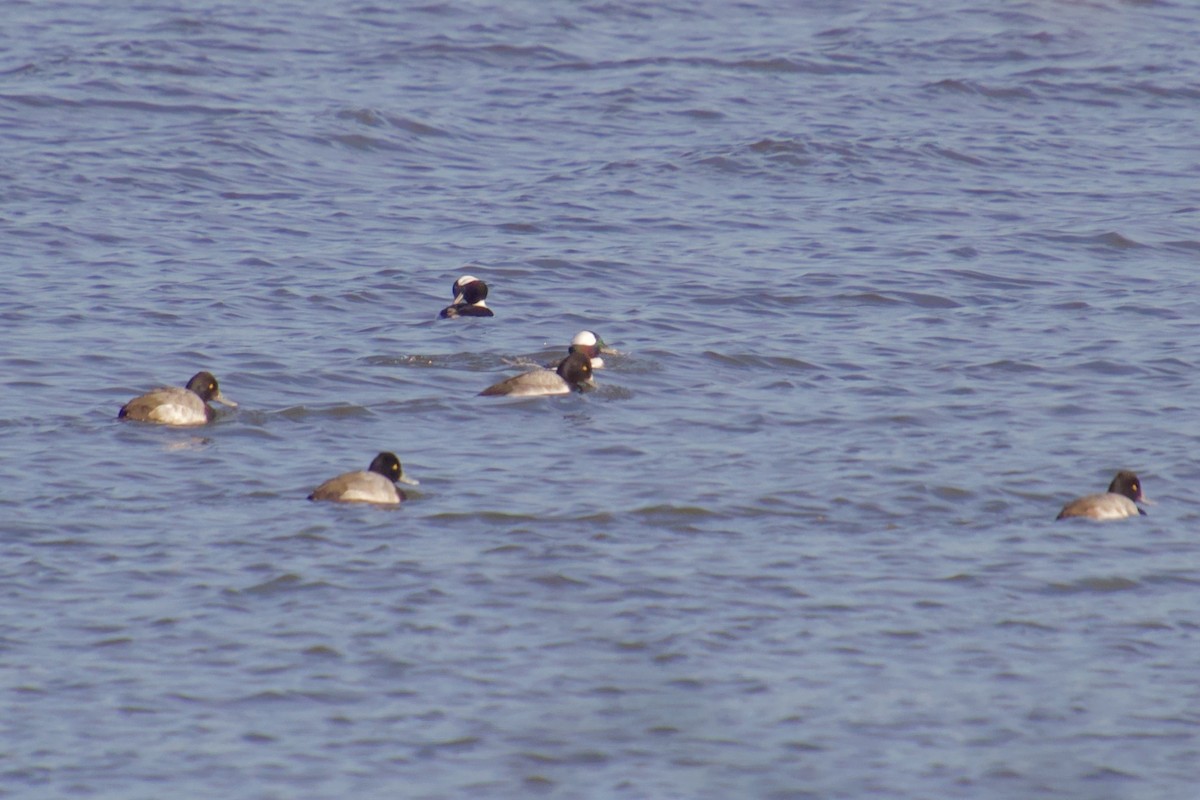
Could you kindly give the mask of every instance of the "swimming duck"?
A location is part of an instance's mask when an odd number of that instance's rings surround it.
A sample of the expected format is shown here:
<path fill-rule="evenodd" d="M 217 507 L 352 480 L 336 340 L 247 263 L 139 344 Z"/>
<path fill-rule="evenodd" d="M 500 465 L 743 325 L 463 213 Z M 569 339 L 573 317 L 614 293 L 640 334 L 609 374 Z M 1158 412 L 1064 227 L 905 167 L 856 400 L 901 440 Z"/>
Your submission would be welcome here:
<path fill-rule="evenodd" d="M 600 369 L 604 367 L 604 362 L 600 355 L 606 346 L 603 340 L 595 332 L 586 330 L 577 333 L 572 340 L 568 349 L 568 353 L 581 352 L 589 357 L 592 369 Z"/>
<path fill-rule="evenodd" d="M 1136 503 L 1150 503 L 1143 496 L 1141 484 L 1137 475 L 1130 471 L 1124 470 L 1118 472 L 1110 484 L 1106 493 L 1094 494 L 1075 499 L 1063 507 L 1057 518 L 1083 517 L 1095 520 L 1109 520 L 1118 519 L 1147 514 Z"/>
<path fill-rule="evenodd" d="M 311 501 L 365 502 L 383 504 L 398 504 L 407 499 L 406 495 L 395 485 L 397 481 L 416 486 L 420 482 L 404 475 L 400 461 L 394 453 L 384 451 L 375 456 L 367 471 L 357 471 L 345 473 L 323 482 L 307 497 Z"/>
<path fill-rule="evenodd" d="M 573 390 L 582 390 L 583 386 L 592 384 L 592 365 L 588 356 L 580 352 L 575 352 L 570 354 L 559 363 L 556 370 L 544 369 L 533 370 L 507 379 L 488 388 L 481 392 L 481 396 L 511 396 L 515 397 L 555 395 L 569 394 Z"/>
<path fill-rule="evenodd" d="M 471 275 L 464 275 L 455 281 L 452 288 L 453 298 L 453 304 L 443 309 L 438 316 L 443 319 L 465 317 L 493 317 L 494 313 L 485 303 L 489 288 L 485 282 Z"/>
<path fill-rule="evenodd" d="M 216 402 L 235 408 L 238 404 L 224 397 L 220 392 L 217 380 L 210 372 L 202 371 L 192 377 L 185 388 L 177 387 L 160 387 L 131 400 L 121 407 L 117 417 L 176 426 L 202 425 L 212 420 L 215 412 L 207 403 Z"/>

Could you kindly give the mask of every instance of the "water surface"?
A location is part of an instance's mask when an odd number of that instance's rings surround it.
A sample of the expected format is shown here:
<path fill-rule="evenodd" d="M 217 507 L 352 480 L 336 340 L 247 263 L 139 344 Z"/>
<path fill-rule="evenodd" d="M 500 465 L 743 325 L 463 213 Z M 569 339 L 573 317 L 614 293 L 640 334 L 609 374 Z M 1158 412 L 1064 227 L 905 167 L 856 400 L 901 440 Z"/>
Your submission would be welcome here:
<path fill-rule="evenodd" d="M 0 298 L 3 575 L 0 652 L 7 712 L 0 724 L 0 794 L 17 797 L 1192 798 L 1200 752 L 1195 387 L 1200 161 L 1195 141 L 1199 28 L 1191 5 L 1170 2 L 866 3 L 293 3 L 111 4 L 10 2 L 0 34 L 0 207 L 8 291 Z M 475 395 L 504 376 L 559 358 L 574 333 L 587 327 L 618 349 L 588 395 L 513 402 Z M 119 405 L 152 386 L 183 381 L 209 368 L 241 407 L 201 430 L 118 423 Z M 394 450 L 421 485 L 401 509 L 310 504 L 303 498 L 324 478 L 365 466 L 379 450 Z M 1103 488 L 1118 468 L 1137 469 L 1156 504 L 1145 518 L 1106 525 L 1052 522 L 1064 501 Z M 467 271 L 490 282 L 494 320 L 436 321 L 453 279 Z"/>

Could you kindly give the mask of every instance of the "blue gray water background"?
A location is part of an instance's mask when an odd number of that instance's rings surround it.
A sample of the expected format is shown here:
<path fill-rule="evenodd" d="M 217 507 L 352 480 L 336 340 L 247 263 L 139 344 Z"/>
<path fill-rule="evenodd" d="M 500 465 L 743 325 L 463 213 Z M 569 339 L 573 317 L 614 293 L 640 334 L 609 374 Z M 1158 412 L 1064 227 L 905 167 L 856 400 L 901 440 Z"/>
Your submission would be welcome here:
<path fill-rule="evenodd" d="M 745 2 L 110 3 L 12 0 L 0 11 L 0 223 L 5 291 L 0 298 L 0 568 L 0 796 L 52 798 L 1195 798 L 1200 767 L 1200 481 L 1196 378 L 1200 272 L 1200 11 L 1186 2 Z M 474 393 L 529 364 L 550 362 L 586 327 L 618 349 L 588 396 L 500 402 Z M 210 368 L 241 408 L 196 431 L 117 423 L 116 409 L 134 394 Z M 308 504 L 312 486 L 393 449 L 422 486 L 401 509 Z M 1066 499 L 1103 488 L 1120 467 L 1138 470 L 1155 504 L 1146 518 L 1104 525 L 1052 521 Z M 468 271 L 491 283 L 495 320 L 436 322 L 454 278 Z"/>

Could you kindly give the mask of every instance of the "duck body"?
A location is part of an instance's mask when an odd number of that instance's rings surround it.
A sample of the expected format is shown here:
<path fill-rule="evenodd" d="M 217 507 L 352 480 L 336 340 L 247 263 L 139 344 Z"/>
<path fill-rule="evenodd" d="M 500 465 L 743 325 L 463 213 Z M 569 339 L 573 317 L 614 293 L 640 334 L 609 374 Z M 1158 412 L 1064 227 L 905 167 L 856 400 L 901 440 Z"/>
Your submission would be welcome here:
<path fill-rule="evenodd" d="M 397 480 L 415 485 L 419 482 L 405 476 L 402 467 L 394 453 L 381 452 L 371 463 L 367 470 L 344 473 L 322 483 L 307 497 L 310 501 L 363 502 L 395 506 L 408 498 L 396 485 Z"/>
<path fill-rule="evenodd" d="M 450 319 L 474 317 L 494 317 L 495 315 L 493 311 L 485 306 L 472 305 L 468 304 L 457 304 L 446 308 L 441 311 L 439 317 L 443 319 Z"/>
<path fill-rule="evenodd" d="M 439 313 L 439 318 L 448 319 L 464 317 L 493 317 L 494 313 L 486 304 L 486 298 L 488 294 L 488 287 L 485 282 L 471 275 L 464 275 L 455 281 L 452 288 L 453 298 L 452 305 L 445 308 Z"/>
<path fill-rule="evenodd" d="M 360 502 L 396 505 L 408 498 L 391 480 L 380 474 L 365 470 L 345 473 L 325 481 L 310 494 L 307 499 L 317 501 Z"/>
<path fill-rule="evenodd" d="M 592 368 L 590 358 L 583 353 L 575 352 L 570 354 L 560 362 L 555 370 L 539 369 L 514 376 L 491 386 L 480 393 L 481 396 L 531 397 L 538 396 L 565 395 L 592 383 Z"/>
<path fill-rule="evenodd" d="M 221 395 L 217 379 L 207 371 L 195 374 L 189 381 L 186 387 L 160 387 L 127 402 L 118 412 L 118 418 L 176 426 L 192 426 L 205 424 L 213 419 L 214 412 L 208 402 L 217 402 L 235 408 L 236 403 Z"/>
<path fill-rule="evenodd" d="M 1138 502 L 1148 502 L 1143 495 L 1140 480 L 1132 471 L 1123 470 L 1117 473 L 1108 488 L 1107 492 L 1089 495 L 1075 499 L 1064 506 L 1056 519 L 1078 517 L 1101 521 L 1121 519 L 1147 514 L 1139 507 Z"/>

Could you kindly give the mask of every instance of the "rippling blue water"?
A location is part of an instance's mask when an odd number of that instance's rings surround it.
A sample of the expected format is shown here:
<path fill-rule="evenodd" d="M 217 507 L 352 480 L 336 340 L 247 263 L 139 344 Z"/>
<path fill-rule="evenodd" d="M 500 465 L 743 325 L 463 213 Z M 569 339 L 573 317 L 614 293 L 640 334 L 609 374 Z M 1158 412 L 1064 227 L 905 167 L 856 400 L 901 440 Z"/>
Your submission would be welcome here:
<path fill-rule="evenodd" d="M 1200 17 L 1184 2 L 853 3 L 277 3 L 105 4 L 9 2 L 0 31 L 0 210 L 7 290 L 0 298 L 2 541 L 0 795 L 54 797 L 1193 798 L 1200 759 L 1200 585 L 1194 376 L 1200 333 L 1200 151 L 1195 142 Z M 513 402 L 475 396 L 480 389 L 531 364 L 553 362 L 585 327 L 617 348 L 590 395 Z M 241 407 L 205 429 L 175 430 L 117 422 L 119 405 L 153 385 L 182 382 L 210 368 Z M 312 486 L 393 449 L 422 486 L 401 509 L 309 504 Z M 1052 522 L 1066 499 L 1102 489 L 1121 467 L 1137 470 L 1156 503 L 1142 519 L 1104 525 Z M 436 321 L 452 280 L 467 271 L 490 283 L 494 320 Z"/>

